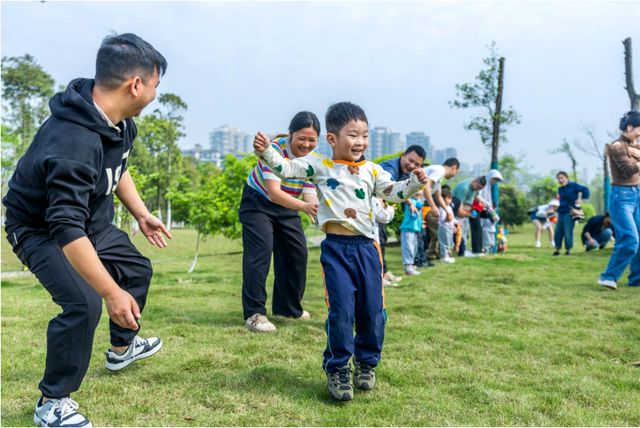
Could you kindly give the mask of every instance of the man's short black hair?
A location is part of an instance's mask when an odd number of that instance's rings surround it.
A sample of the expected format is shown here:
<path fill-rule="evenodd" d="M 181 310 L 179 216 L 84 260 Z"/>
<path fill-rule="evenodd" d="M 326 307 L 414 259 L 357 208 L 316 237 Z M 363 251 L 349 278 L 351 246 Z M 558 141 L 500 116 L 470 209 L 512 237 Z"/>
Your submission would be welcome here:
<path fill-rule="evenodd" d="M 167 61 L 152 45 L 133 33 L 127 33 L 119 35 L 115 34 L 105 37 L 98 51 L 96 62 L 96 71 L 95 80 L 97 85 L 110 89 L 114 89 L 120 86 L 124 81 L 137 74 L 144 79 L 151 78 L 157 69 L 159 77 L 165 74 L 167 67 Z"/>
<path fill-rule="evenodd" d="M 454 167 L 454 166 L 459 169 L 460 167 L 460 163 L 457 158 L 453 157 L 451 158 L 449 158 L 444 161 L 443 166 Z"/>
<path fill-rule="evenodd" d="M 409 153 L 414 152 L 424 160 L 426 157 L 426 153 L 425 149 L 421 146 L 417 145 L 411 145 L 405 150 L 404 155 L 406 155 Z"/>
<path fill-rule="evenodd" d="M 484 176 L 478 176 L 480 177 L 476 177 L 476 181 L 484 187 L 487 183 L 486 177 Z"/>
<path fill-rule="evenodd" d="M 565 177 L 569 178 L 569 176 L 567 172 L 563 171 L 559 171 L 556 175 L 556 178 L 560 176 L 561 175 L 565 176 Z"/>
<path fill-rule="evenodd" d="M 327 132 L 337 135 L 344 126 L 351 121 L 362 121 L 368 124 L 368 120 L 363 109 L 357 105 L 350 102 L 339 102 L 330 106 L 326 112 L 325 121 Z"/>

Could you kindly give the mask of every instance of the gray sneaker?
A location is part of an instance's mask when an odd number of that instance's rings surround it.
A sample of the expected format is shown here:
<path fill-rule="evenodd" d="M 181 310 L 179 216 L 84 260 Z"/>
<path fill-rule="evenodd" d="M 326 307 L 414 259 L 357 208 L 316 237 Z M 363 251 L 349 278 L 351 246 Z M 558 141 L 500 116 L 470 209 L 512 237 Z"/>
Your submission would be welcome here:
<path fill-rule="evenodd" d="M 328 373 L 327 371 L 328 389 L 329 393 L 332 398 L 339 401 L 349 401 L 353 399 L 353 389 L 351 383 L 351 366 L 348 364 L 338 369 L 335 373 Z"/>
<path fill-rule="evenodd" d="M 159 351 L 163 345 L 162 341 L 156 337 L 145 339 L 135 336 L 134 339 L 127 350 L 121 354 L 119 354 L 111 350 L 106 351 L 106 368 L 110 371 L 118 371 L 126 367 L 134 361 L 150 357 Z"/>
<path fill-rule="evenodd" d="M 371 390 L 375 385 L 375 367 L 359 361 L 355 360 L 354 363 L 355 367 L 354 376 L 354 386 L 359 389 L 366 390 Z"/>
<path fill-rule="evenodd" d="M 91 422 L 81 414 L 77 412 L 79 405 L 73 400 L 68 397 L 57 399 L 52 399 L 42 404 L 42 396 L 36 403 L 34 415 L 34 422 L 40 426 L 45 427 L 83 427 L 92 428 Z"/>

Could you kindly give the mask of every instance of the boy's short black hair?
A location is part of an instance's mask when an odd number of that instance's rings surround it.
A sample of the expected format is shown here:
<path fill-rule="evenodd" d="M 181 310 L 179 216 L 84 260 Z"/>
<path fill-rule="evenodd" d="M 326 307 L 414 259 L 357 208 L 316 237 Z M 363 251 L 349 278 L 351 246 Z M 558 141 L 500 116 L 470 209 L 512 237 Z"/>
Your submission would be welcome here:
<path fill-rule="evenodd" d="M 443 166 L 454 167 L 454 166 L 459 169 L 460 167 L 460 163 L 457 158 L 453 157 L 451 158 L 449 158 L 444 161 Z"/>
<path fill-rule="evenodd" d="M 327 132 L 337 135 L 342 128 L 350 121 L 362 121 L 368 124 L 368 120 L 363 109 L 357 105 L 350 102 L 341 102 L 333 104 L 329 107 L 326 113 L 325 122 Z"/>
<path fill-rule="evenodd" d="M 476 178 L 477 182 L 483 186 L 485 186 L 487 183 L 486 177 L 484 176 L 480 176 Z"/>
<path fill-rule="evenodd" d="M 559 171 L 556 175 L 556 179 L 557 178 L 561 175 L 562 175 L 568 178 L 569 177 L 567 172 L 563 171 Z"/>
<path fill-rule="evenodd" d="M 452 197 L 452 195 L 451 188 L 448 186 L 442 186 L 441 189 L 441 195 L 443 199 L 450 197 Z"/>
<path fill-rule="evenodd" d="M 163 76 L 167 68 L 167 61 L 152 45 L 133 33 L 107 36 L 103 41 L 97 53 L 95 83 L 109 89 L 114 89 L 120 86 L 124 81 L 137 74 L 144 79 L 151 78 L 156 70 L 159 76 Z"/>
<path fill-rule="evenodd" d="M 426 160 L 426 153 L 425 149 L 421 146 L 417 145 L 411 145 L 405 150 L 404 155 L 408 154 L 409 153 L 414 152 L 424 160 L 425 158 Z"/>
<path fill-rule="evenodd" d="M 440 189 L 441 189 L 441 194 L 442 192 L 442 191 L 446 189 L 450 191 L 451 191 L 451 187 L 447 184 L 443 184 Z"/>

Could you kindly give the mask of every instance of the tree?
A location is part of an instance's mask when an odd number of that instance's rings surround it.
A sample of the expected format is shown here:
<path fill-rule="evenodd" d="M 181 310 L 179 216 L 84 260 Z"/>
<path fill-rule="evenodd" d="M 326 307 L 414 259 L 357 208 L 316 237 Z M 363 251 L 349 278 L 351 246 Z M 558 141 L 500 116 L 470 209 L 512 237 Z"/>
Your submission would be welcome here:
<path fill-rule="evenodd" d="M 254 155 L 247 155 L 242 159 L 238 159 L 232 155 L 227 155 L 224 162 L 224 168 L 219 173 L 206 176 L 201 187 L 190 192 L 173 195 L 177 210 L 188 210 L 188 223 L 197 230 L 197 234 L 195 254 L 189 272 L 193 272 L 197 263 L 199 247 L 199 242 L 209 236 L 220 234 L 231 239 L 238 239 L 241 235 L 241 226 L 238 215 L 243 187 L 248 175 L 258 161 Z"/>
<path fill-rule="evenodd" d="M 625 73 L 626 88 L 630 101 L 630 109 L 636 111 L 640 110 L 640 95 L 635 91 L 633 79 L 632 66 L 632 42 L 631 38 L 627 38 L 623 41 L 624 51 Z"/>
<path fill-rule="evenodd" d="M 552 199 L 556 197 L 558 186 L 556 180 L 552 177 L 542 177 L 533 182 L 528 193 L 527 201 L 530 206 L 534 206 L 546 204 Z"/>
<path fill-rule="evenodd" d="M 507 185 L 503 185 L 499 187 L 500 194 L 501 206 L 501 210 L 500 214 L 501 220 L 507 227 L 517 225 L 521 225 L 528 219 L 527 210 L 527 204 L 523 193 L 521 192 L 513 186 Z"/>
<path fill-rule="evenodd" d="M 559 148 L 550 151 L 551 154 L 559 154 L 557 153 L 565 154 L 569 159 L 571 164 L 572 174 L 571 178 L 575 181 L 577 181 L 577 161 L 572 151 L 571 146 L 567 140 L 563 138 L 563 142 Z"/>
<path fill-rule="evenodd" d="M 54 94 L 54 80 L 35 60 L 33 56 L 26 54 L 19 57 L 3 57 L 1 61 L 2 81 L 2 96 L 7 113 L 5 122 L 18 137 L 14 155 L 16 159 L 23 155 L 34 136 L 37 129 L 49 114 L 48 101 Z"/>
<path fill-rule="evenodd" d="M 480 115 L 472 117 L 470 122 L 465 124 L 465 129 L 477 131 L 480 135 L 481 143 L 491 149 L 491 168 L 498 168 L 499 145 L 507 142 L 505 126 L 520 123 L 520 116 L 511 106 L 504 110 L 502 108 L 504 69 L 505 58 L 498 56 L 494 41 L 489 47 L 490 55 L 482 60 L 486 67 L 479 72 L 474 83 L 456 84 L 456 99 L 449 103 L 451 107 L 464 109 L 471 108 L 480 108 L 484 113 Z M 498 203 L 498 197 L 497 184 L 492 189 L 494 202 Z"/>
<path fill-rule="evenodd" d="M 171 229 L 172 218 L 171 199 L 172 190 L 174 190 L 172 176 L 174 174 L 179 177 L 181 172 L 172 167 L 172 157 L 176 162 L 177 167 L 181 167 L 181 160 L 174 156 L 172 156 L 172 152 L 176 152 L 180 158 L 181 154 L 177 145 L 178 140 L 186 135 L 184 132 L 183 117 L 180 113 L 187 110 L 188 106 L 178 95 L 171 93 L 166 93 L 159 96 L 159 101 L 163 108 L 155 111 L 162 118 L 171 122 L 174 126 L 166 128 L 169 132 L 165 135 L 165 145 L 167 153 L 167 187 L 168 191 L 166 195 L 167 203 L 166 214 L 167 212 L 167 229 Z"/>

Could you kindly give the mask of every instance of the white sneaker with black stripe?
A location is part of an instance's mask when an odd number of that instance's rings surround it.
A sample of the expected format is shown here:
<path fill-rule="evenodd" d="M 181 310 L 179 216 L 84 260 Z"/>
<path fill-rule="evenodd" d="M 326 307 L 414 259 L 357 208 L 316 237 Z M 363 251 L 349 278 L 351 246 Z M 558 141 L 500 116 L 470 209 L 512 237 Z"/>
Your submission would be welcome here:
<path fill-rule="evenodd" d="M 83 427 L 92 428 L 91 422 L 81 414 L 77 412 L 79 406 L 78 403 L 68 397 L 57 399 L 51 399 L 44 403 L 42 397 L 37 401 L 34 416 L 34 422 L 40 426 L 45 427 Z"/>
<path fill-rule="evenodd" d="M 150 357 L 159 351 L 163 345 L 162 341 L 156 337 L 145 339 L 135 336 L 134 339 L 127 350 L 120 354 L 115 352 L 110 349 L 106 352 L 106 369 L 112 371 L 118 371 L 126 367 L 134 361 Z"/>

